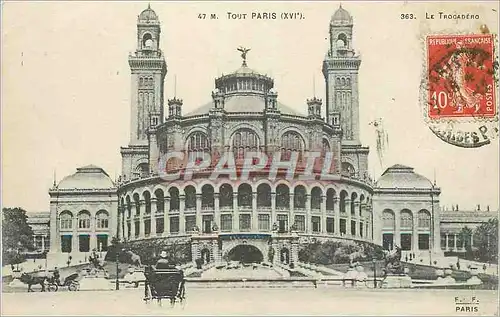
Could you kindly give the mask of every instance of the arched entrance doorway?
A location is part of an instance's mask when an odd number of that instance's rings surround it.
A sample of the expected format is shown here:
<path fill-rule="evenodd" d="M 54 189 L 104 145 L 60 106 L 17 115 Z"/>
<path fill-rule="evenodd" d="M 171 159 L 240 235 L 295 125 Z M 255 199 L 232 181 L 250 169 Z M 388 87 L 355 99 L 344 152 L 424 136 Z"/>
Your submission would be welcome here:
<path fill-rule="evenodd" d="M 204 264 L 208 264 L 210 261 L 210 250 L 206 248 L 201 250 L 201 258 Z"/>
<path fill-rule="evenodd" d="M 239 261 L 245 263 L 259 263 L 263 261 L 263 255 L 261 251 L 256 247 L 251 245 L 246 244 L 238 245 L 229 251 L 228 256 L 228 261 Z"/>

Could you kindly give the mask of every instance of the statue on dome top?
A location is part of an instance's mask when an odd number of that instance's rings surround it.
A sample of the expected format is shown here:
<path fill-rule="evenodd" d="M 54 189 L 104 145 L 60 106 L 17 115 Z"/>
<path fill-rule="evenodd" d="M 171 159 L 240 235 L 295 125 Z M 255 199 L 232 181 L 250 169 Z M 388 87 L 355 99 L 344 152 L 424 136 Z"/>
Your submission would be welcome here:
<path fill-rule="evenodd" d="M 246 56 L 247 54 L 251 49 L 243 47 L 244 46 L 240 46 L 240 47 L 236 49 L 242 53 L 241 56 L 243 60 L 242 66 L 247 66 L 246 61 Z"/>

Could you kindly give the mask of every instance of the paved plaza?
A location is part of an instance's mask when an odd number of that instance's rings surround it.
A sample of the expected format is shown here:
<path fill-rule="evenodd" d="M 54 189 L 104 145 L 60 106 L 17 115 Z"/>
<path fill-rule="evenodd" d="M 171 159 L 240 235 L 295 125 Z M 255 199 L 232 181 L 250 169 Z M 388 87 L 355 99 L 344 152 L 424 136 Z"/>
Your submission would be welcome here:
<path fill-rule="evenodd" d="M 444 315 L 462 314 L 456 312 L 455 298 L 469 299 L 474 296 L 479 300 L 478 313 L 463 313 L 463 315 L 497 315 L 497 291 L 443 290 L 372 290 L 319 288 L 315 289 L 203 289 L 187 288 L 187 301 L 185 307 L 178 306 L 171 308 L 166 301 L 162 307 L 154 303 L 145 304 L 142 300 L 143 290 L 139 289 L 115 291 L 90 291 L 47 293 L 3 293 L 2 315 L 152 315 L 292 315 L 344 315 L 348 314 L 365 315 Z"/>

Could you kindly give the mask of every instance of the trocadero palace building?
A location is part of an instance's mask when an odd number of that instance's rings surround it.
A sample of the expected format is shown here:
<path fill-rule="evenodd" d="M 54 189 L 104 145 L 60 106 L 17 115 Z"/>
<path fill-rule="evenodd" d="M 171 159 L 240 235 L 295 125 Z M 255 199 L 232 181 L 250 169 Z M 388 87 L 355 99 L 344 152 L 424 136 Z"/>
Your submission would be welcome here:
<path fill-rule="evenodd" d="M 167 71 L 165 56 L 159 46 L 161 32 L 160 19 L 149 6 L 137 18 L 137 44 L 135 52 L 128 57 L 132 78 L 130 136 L 129 144 L 121 147 L 122 173 L 118 180 L 113 181 L 104 170 L 93 165 L 78 168 L 74 174 L 65 177 L 50 189 L 50 234 L 35 241 L 49 249 L 49 256 L 68 256 L 79 257 L 94 249 L 105 252 L 113 236 L 128 241 L 144 239 L 190 239 L 193 259 L 202 257 L 205 261 L 216 261 L 244 245 L 266 262 L 269 248 L 285 256 L 275 257 L 275 261 L 296 262 L 300 244 L 311 239 L 344 239 L 373 242 L 390 249 L 397 245 L 412 253 L 441 253 L 451 240 L 441 235 L 440 188 L 408 166 L 395 165 L 387 169 L 376 182 L 368 176 L 368 147 L 363 146 L 359 137 L 359 123 L 358 74 L 362 63 L 353 46 L 353 18 L 343 7 L 337 9 L 329 22 L 330 46 L 322 62 L 326 89 L 324 101 L 315 97 L 293 107 L 281 104 L 273 79 L 254 70 L 247 65 L 246 56 L 248 49 L 240 48 L 242 55 L 242 67 L 215 79 L 213 91 L 207 94 L 207 103 L 188 113 L 183 112 L 183 100 L 175 98 L 164 101 L 164 82 Z M 244 177 L 240 177 L 246 153 L 262 152 L 282 165 L 296 158 L 297 170 L 304 170 L 309 152 L 322 154 L 314 164 L 311 178 L 289 177 L 279 170 L 273 178 L 269 176 L 270 164 Z M 237 177 L 227 173 L 210 178 L 210 172 L 216 170 L 216 158 L 229 155 L 233 158 Z M 193 154 L 211 157 L 205 169 L 196 173 L 188 172 Z M 178 156 L 165 161 L 169 153 L 184 153 L 188 159 Z M 168 180 L 164 175 L 176 173 L 184 177 Z M 306 107 L 307 116 L 294 111 L 299 107 Z M 326 166 L 329 173 L 326 179 L 320 177 Z M 453 248 L 460 248 L 453 237 Z"/>

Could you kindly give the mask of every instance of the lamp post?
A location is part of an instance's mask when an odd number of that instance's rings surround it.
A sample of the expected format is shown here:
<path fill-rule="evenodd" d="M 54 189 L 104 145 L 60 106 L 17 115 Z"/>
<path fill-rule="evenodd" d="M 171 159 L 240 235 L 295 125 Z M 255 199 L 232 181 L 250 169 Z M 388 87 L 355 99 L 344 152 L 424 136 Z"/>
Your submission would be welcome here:
<path fill-rule="evenodd" d="M 116 260 L 115 258 L 116 265 L 116 269 L 115 286 L 115 290 L 119 290 L 119 257 L 121 249 L 120 244 L 117 244 L 116 247 Z"/>
<path fill-rule="evenodd" d="M 374 275 L 373 279 L 374 287 L 375 288 L 377 287 L 376 282 L 376 260 L 374 256 L 372 259 L 373 265 L 373 269 Z"/>

